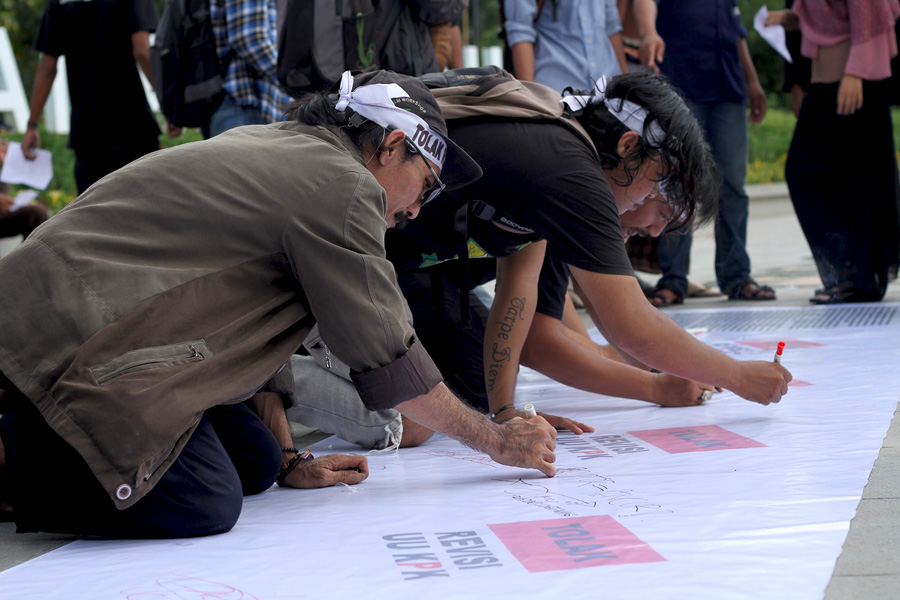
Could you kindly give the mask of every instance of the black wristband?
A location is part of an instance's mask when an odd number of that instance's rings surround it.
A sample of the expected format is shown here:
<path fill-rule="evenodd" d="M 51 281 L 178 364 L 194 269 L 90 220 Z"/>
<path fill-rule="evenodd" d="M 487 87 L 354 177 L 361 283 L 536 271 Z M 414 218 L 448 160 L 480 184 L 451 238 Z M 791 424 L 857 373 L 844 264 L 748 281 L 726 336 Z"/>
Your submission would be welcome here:
<path fill-rule="evenodd" d="M 511 408 L 515 408 L 514 404 L 509 404 L 502 407 L 495 412 L 490 415 L 490 419 L 493 420 L 501 413 L 505 410 Z"/>
<path fill-rule="evenodd" d="M 299 454 L 300 452 L 297 448 L 293 447 L 283 447 L 282 446 L 281 451 L 285 453 L 289 453 L 292 452 L 296 454 Z"/>
<path fill-rule="evenodd" d="M 38 123 L 36 122 L 30 121 L 27 123 L 27 127 L 30 129 L 37 129 L 38 127 Z"/>

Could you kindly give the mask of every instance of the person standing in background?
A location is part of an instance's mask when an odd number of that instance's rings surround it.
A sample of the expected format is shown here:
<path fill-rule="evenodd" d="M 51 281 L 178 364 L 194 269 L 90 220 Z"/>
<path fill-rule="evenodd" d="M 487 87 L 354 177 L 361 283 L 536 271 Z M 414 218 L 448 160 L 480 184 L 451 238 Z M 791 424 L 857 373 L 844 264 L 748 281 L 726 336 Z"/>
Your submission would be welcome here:
<path fill-rule="evenodd" d="M 41 224 L 47 220 L 48 214 L 46 207 L 40 204 L 34 203 L 14 209 L 15 198 L 9 195 L 9 184 L 0 181 L 0 238 L 13 237 L 21 234 L 25 238 Z M 5 160 L 8 149 L 8 141 L 0 138 L 0 167 Z"/>
<path fill-rule="evenodd" d="M 34 48 L 43 53 L 38 66 L 32 91 L 29 121 L 22 145 L 25 158 L 34 159 L 40 143 L 38 123 L 56 77 L 58 58 L 65 55 L 71 110 L 69 145 L 75 153 L 75 178 L 79 194 L 109 173 L 144 155 L 159 149 L 159 127 L 150 109 L 135 64 L 150 78 L 150 55 L 149 32 L 155 30 L 158 18 L 152 0 L 83 0 L 79 1 L 49 0 L 43 15 Z"/>
<path fill-rule="evenodd" d="M 898 210 L 896 200 L 897 172 L 888 96 L 892 57 L 898 54 L 894 27 L 900 12 L 898 0 L 795 0 L 792 10 L 770 14 L 769 24 L 782 24 L 788 29 L 801 28 L 801 52 L 812 60 L 811 85 L 803 100 L 784 171 L 794 207 L 814 257 L 823 286 L 809 301 L 818 304 L 881 301 L 887 289 L 890 269 L 898 263 Z"/>
<path fill-rule="evenodd" d="M 279 88 L 277 76 L 277 33 L 276 2 L 272 0 L 211 0 L 210 11 L 219 58 L 222 65 L 227 65 L 224 87 L 226 91 L 224 99 L 210 118 L 209 126 L 204 129 L 204 137 L 211 137 L 237 126 L 255 124 L 264 124 L 283 120 L 286 108 L 291 98 Z"/>
<path fill-rule="evenodd" d="M 641 63 L 655 71 L 661 71 L 684 93 L 692 112 L 704 129 L 723 178 L 719 203 L 719 219 L 716 226 L 716 246 L 715 269 L 719 288 L 732 300 L 773 300 L 776 294 L 770 287 L 758 285 L 751 275 L 750 257 L 745 249 L 749 202 L 745 189 L 748 155 L 748 101 L 750 123 L 761 123 L 766 113 L 766 96 L 760 85 L 746 42 L 746 30 L 741 22 L 736 0 L 634 0 L 634 14 L 641 36 Z M 660 242 L 660 264 L 663 274 L 650 301 L 658 307 L 681 303 L 687 292 L 687 278 L 692 236 L 680 233 L 664 235 Z"/>
<path fill-rule="evenodd" d="M 504 27 L 507 43 L 511 49 L 514 73 L 518 79 L 540 83 L 560 92 L 569 87 L 577 89 L 590 88 L 601 75 L 609 77 L 628 71 L 622 43 L 621 27 L 616 0 L 576 0 L 561 3 L 557 0 L 541 3 L 531 0 L 501 0 L 504 4 Z"/>

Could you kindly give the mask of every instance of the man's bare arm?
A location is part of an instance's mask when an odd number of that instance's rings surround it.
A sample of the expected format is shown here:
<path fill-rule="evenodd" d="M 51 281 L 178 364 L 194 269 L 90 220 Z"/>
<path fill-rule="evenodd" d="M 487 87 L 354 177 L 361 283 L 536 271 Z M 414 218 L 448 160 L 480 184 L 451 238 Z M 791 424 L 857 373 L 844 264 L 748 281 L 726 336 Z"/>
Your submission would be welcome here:
<path fill-rule="evenodd" d="M 360 483 L 368 477 L 368 466 L 365 456 L 333 454 L 308 460 L 292 466 L 284 482 L 287 486 L 298 488 L 315 488 L 331 486 L 341 482 L 350 485 Z M 250 405 L 264 423 L 273 433 L 281 448 L 292 448 L 294 444 L 281 395 L 273 392 L 259 392 L 251 398 Z M 286 466 L 295 458 L 296 453 L 282 451 L 282 464 Z"/>
<path fill-rule="evenodd" d="M 534 45 L 530 42 L 520 42 L 511 47 L 513 66 L 516 78 L 522 81 L 534 81 L 535 73 L 535 66 Z"/>
<path fill-rule="evenodd" d="M 555 460 L 556 430 L 539 416 L 526 419 L 517 418 L 501 424 L 496 424 L 455 397 L 444 384 L 440 383 L 428 393 L 399 404 L 395 407 L 403 415 L 428 428 L 458 440 L 475 449 L 486 453 L 495 461 L 505 465 L 536 469 L 548 476 L 555 475 L 556 470 L 553 464 Z"/>
<path fill-rule="evenodd" d="M 133 55 L 135 60 L 148 80 L 152 83 L 152 78 L 150 58 L 150 52 L 149 33 L 145 31 L 137 31 L 131 35 Z"/>
<path fill-rule="evenodd" d="M 533 318 L 537 301 L 538 282 L 547 241 L 540 241 L 529 245 L 511 255 L 497 260 L 497 274 L 495 294 L 486 325 L 483 352 L 486 388 L 490 412 L 496 413 L 501 407 L 514 404 L 519 358 Z"/>
<path fill-rule="evenodd" d="M 748 400 L 764 404 L 778 402 L 787 391 L 787 385 L 792 379 L 791 374 L 779 364 L 767 361 L 737 361 L 699 341 L 644 299 L 636 279 L 632 276 L 599 274 L 572 267 L 571 270 L 588 300 L 597 308 L 596 314 L 597 324 L 608 340 L 614 341 L 628 354 L 659 370 L 687 379 L 727 389 Z"/>
<path fill-rule="evenodd" d="M 633 0 L 633 14 L 640 38 L 639 56 L 642 64 L 655 72 L 659 72 L 658 64 L 664 61 L 665 43 L 659 35 L 656 28 L 658 9 L 655 0 Z"/>
<path fill-rule="evenodd" d="M 39 122 L 56 76 L 58 57 L 43 54 L 36 72 L 31 96 L 29 125 L 22 142 L 23 153 L 27 159 L 31 160 L 36 157 L 35 149 L 40 148 L 40 136 L 36 127 L 31 125 Z"/>
<path fill-rule="evenodd" d="M 603 395 L 635 399 L 666 406 L 690 406 L 700 404 L 702 391 L 713 387 L 665 374 L 659 374 L 628 365 L 608 357 L 603 347 L 564 326 L 562 322 L 546 315 L 536 314 L 522 356 L 522 364 L 542 373 L 555 380 L 575 388 Z"/>

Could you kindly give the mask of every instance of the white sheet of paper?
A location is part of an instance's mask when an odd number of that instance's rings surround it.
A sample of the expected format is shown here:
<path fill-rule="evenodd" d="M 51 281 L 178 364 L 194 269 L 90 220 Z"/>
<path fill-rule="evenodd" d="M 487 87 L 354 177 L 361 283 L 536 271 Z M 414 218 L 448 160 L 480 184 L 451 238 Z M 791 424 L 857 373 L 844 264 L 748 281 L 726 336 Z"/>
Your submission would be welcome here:
<path fill-rule="evenodd" d="M 10 208 L 10 213 L 30 204 L 38 195 L 36 191 L 32 190 L 22 190 L 15 196 L 13 205 Z"/>
<path fill-rule="evenodd" d="M 686 310 L 669 313 L 708 344 L 739 359 L 772 360 L 777 341 L 785 341 L 784 364 L 795 376 L 788 394 L 778 405 L 760 406 L 723 391 L 701 406 L 671 409 L 574 390 L 523 367 L 516 390 L 516 402 L 591 424 L 597 431 L 580 436 L 560 431 L 556 451 L 557 477 L 501 465 L 454 440 L 438 435 L 420 447 L 368 454 L 370 477 L 360 485 L 308 490 L 277 488 L 246 498 L 235 530 L 222 535 L 177 540 L 80 540 L 0 573 L 0 597 L 21 600 L 56 598 L 143 600 L 281 600 L 307 598 L 367 598 L 377 595 L 390 599 L 561 598 L 568 600 L 724 599 L 821 600 L 895 409 L 900 382 L 895 341 L 900 330 L 900 303 L 820 307 Z M 315 455 L 363 450 L 329 437 L 312 447 Z"/>
<path fill-rule="evenodd" d="M 27 160 L 24 155 L 20 143 L 10 141 L 8 149 L 6 159 L 0 172 L 0 181 L 12 184 L 23 184 L 36 189 L 45 189 L 53 176 L 52 154 L 49 150 L 37 149 L 35 160 Z"/>
<path fill-rule="evenodd" d="M 762 37 L 769 44 L 783 57 L 790 63 L 792 63 L 792 59 L 786 45 L 786 35 L 783 25 L 766 26 L 765 22 L 768 15 L 768 8 L 763 4 L 754 17 L 754 28 Z"/>

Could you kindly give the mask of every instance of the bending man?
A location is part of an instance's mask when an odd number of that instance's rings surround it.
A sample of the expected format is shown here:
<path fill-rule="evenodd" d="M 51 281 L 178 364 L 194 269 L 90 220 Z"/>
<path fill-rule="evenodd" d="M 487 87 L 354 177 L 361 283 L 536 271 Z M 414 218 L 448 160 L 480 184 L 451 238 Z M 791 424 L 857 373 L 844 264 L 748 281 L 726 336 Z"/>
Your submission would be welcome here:
<path fill-rule="evenodd" d="M 346 72 L 339 94 L 313 96 L 297 108 L 297 121 L 236 128 L 210 140 L 159 152 L 135 162 L 91 188 L 0 262 L 0 389 L 5 389 L 0 430 L 12 474 L 13 506 L 19 530 L 139 537 L 175 537 L 227 532 L 240 514 L 241 495 L 265 490 L 276 480 L 293 488 L 359 482 L 367 475 L 364 458 L 337 455 L 309 460 L 293 451 L 282 404 L 290 374 L 285 364 L 316 322 L 336 355 L 351 367 L 359 395 L 369 408 L 394 408 L 420 423 L 489 453 L 499 463 L 537 468 L 552 476 L 556 432 L 541 418 L 497 426 L 455 399 L 408 323 L 392 266 L 384 257 L 385 229 L 417 215 L 421 203 L 447 186 L 465 185 L 481 174 L 477 164 L 447 138 L 445 124 L 433 96 L 415 79 L 379 71 L 353 78 Z"/>

